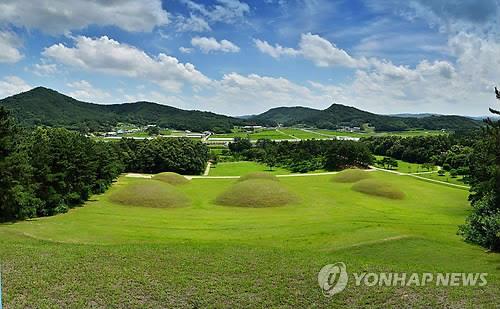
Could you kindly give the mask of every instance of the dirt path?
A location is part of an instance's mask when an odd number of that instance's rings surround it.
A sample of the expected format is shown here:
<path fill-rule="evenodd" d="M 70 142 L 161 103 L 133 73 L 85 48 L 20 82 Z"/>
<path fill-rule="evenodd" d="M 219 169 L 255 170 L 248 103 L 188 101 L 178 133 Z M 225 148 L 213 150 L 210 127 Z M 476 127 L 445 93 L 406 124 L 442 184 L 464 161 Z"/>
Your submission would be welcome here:
<path fill-rule="evenodd" d="M 402 176 L 408 176 L 416 178 L 430 182 L 438 183 L 454 187 L 468 189 L 471 187 L 464 185 L 459 185 L 446 182 L 427 178 L 419 176 L 418 175 L 418 174 L 405 173 L 394 171 L 379 168 L 372 166 L 370 166 L 370 168 L 375 170 L 396 174 Z M 418 173 L 420 174 L 424 174 L 425 173 Z M 428 174 L 427 171 L 425 174 Z M 432 172 L 431 172 L 429 173 L 434 173 Z"/>
<path fill-rule="evenodd" d="M 205 170 L 203 175 L 206 176 L 210 175 L 209 174 L 212 163 L 210 162 L 208 162 Z"/>

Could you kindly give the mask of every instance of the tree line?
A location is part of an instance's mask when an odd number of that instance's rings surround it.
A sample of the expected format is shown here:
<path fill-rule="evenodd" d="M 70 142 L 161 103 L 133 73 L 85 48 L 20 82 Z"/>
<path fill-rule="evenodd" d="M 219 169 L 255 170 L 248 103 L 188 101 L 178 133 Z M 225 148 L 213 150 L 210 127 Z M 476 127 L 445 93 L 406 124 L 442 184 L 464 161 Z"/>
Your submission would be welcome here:
<path fill-rule="evenodd" d="M 277 142 L 265 139 L 258 140 L 254 146 L 249 139 L 240 138 L 236 138 L 234 142 L 229 145 L 229 149 L 234 157 L 240 159 L 260 162 L 265 164 L 271 169 L 278 166 L 288 169 L 293 172 L 305 173 L 311 171 L 322 169 L 329 170 L 338 170 L 343 168 L 356 166 L 361 167 L 366 167 L 373 163 L 374 158 L 365 144 L 352 141 L 324 140 L 307 140 L 296 142 L 282 141 L 284 142 Z"/>
<path fill-rule="evenodd" d="M 203 143 L 182 138 L 176 139 L 157 139 L 140 141 L 130 140 L 123 140 L 117 143 L 96 141 L 76 132 L 61 128 L 37 128 L 33 130 L 21 129 L 5 109 L 0 106 L 0 221 L 17 220 L 40 216 L 47 216 L 65 212 L 70 208 L 80 205 L 92 195 L 106 191 L 115 179 L 123 172 L 145 172 L 152 173 L 171 171 L 188 174 L 198 174 L 202 172 L 208 159 L 208 149 Z"/>

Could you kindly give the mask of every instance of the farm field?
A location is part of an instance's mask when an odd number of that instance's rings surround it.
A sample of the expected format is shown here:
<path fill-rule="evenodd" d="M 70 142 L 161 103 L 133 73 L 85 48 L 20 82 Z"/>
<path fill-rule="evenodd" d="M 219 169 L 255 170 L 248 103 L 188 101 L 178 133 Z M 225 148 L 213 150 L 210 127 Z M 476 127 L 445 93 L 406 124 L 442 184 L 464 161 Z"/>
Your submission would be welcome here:
<path fill-rule="evenodd" d="M 326 139 L 337 136 L 342 136 L 358 138 L 373 136 L 386 136 L 390 135 L 397 136 L 424 136 L 446 134 L 441 131 L 429 131 L 415 130 L 400 132 L 385 132 L 367 133 L 347 132 L 319 129 L 305 129 L 305 130 L 297 128 L 280 128 L 273 130 L 264 130 L 253 133 L 240 132 L 236 131 L 231 133 L 221 134 L 216 134 L 211 137 L 216 138 L 233 138 L 237 137 L 244 138 L 249 138 L 253 140 L 264 138 L 275 140 L 288 139 Z"/>
<path fill-rule="evenodd" d="M 168 188 L 189 199 L 187 205 L 169 208 L 149 208 L 139 204 L 126 206 L 116 202 L 117 194 L 139 186 L 158 185 L 158 181 L 121 177 L 107 193 L 94 197 L 82 207 L 73 209 L 65 214 L 15 223 L 0 225 L 0 258 L 2 265 L 3 300 L 8 308 L 28 307 L 35 303 L 40 307 L 295 307 L 356 306 L 390 307 L 404 304 L 413 307 L 496 307 L 500 301 L 499 254 L 487 253 L 482 248 L 465 243 L 456 234 L 457 226 L 463 222 L 470 208 L 466 191 L 383 172 L 368 172 L 371 180 L 389 184 L 404 192 L 404 199 L 394 200 L 353 191 L 350 183 L 331 182 L 332 175 L 279 178 L 280 186 L 298 196 L 292 204 L 280 207 L 258 208 L 234 207 L 215 205 L 217 197 L 237 183 L 235 179 L 194 179 L 186 184 Z M 488 285 L 481 287 L 356 286 L 353 279 L 344 291 L 331 298 L 324 297 L 317 283 L 318 272 L 325 264 L 345 262 L 349 273 L 370 272 L 436 273 L 453 272 L 487 273 Z"/>

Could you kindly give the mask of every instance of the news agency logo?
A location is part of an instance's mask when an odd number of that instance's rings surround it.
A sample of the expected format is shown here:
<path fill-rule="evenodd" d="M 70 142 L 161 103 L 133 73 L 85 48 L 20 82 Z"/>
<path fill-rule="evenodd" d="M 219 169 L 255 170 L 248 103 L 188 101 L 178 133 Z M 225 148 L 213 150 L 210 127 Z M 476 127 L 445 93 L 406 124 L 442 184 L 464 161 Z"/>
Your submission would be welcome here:
<path fill-rule="evenodd" d="M 318 282 L 322 290 L 324 296 L 331 297 L 336 294 L 342 292 L 346 288 L 348 281 L 348 274 L 346 269 L 346 265 L 342 262 L 336 262 L 338 263 L 325 265 L 320 271 L 318 275 Z"/>
<path fill-rule="evenodd" d="M 379 273 L 367 272 L 361 273 L 352 273 L 352 278 L 355 286 L 365 286 L 369 287 L 382 286 L 390 287 L 407 286 L 414 286 L 418 287 L 431 285 L 448 287 L 467 286 L 477 286 L 481 287 L 487 285 L 487 279 L 488 273 L 387 273 L 383 272 Z M 338 263 L 325 265 L 318 274 L 318 282 L 324 296 L 331 297 L 343 291 L 347 286 L 349 279 L 346 264 L 342 262 L 336 262 Z"/>

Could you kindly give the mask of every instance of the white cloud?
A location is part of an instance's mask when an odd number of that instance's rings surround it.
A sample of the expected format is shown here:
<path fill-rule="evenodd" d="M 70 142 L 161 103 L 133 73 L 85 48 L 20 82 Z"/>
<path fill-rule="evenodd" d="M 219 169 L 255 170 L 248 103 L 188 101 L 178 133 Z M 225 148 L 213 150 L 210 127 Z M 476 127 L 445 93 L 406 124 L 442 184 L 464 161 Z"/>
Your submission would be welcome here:
<path fill-rule="evenodd" d="M 197 47 L 204 53 L 217 52 L 236 53 L 240 51 L 240 48 L 233 43 L 229 41 L 224 39 L 218 42 L 214 37 L 207 38 L 209 37 L 194 37 L 191 41 L 192 46 Z"/>
<path fill-rule="evenodd" d="M 199 13 L 206 17 L 212 22 L 234 23 L 244 18 L 244 16 L 250 12 L 250 7 L 244 2 L 237 0 L 216 0 L 216 4 L 212 6 L 208 6 L 189 0 L 182 0 L 191 10 Z"/>
<path fill-rule="evenodd" d="M 210 26 L 206 20 L 201 17 L 191 14 L 192 15 L 188 18 L 182 16 L 178 16 L 177 19 L 176 30 L 182 32 L 203 32 L 210 31 L 212 30 Z"/>
<path fill-rule="evenodd" d="M 343 66 L 353 68 L 366 66 L 367 64 L 365 59 L 355 59 L 348 54 L 345 50 L 337 48 L 334 44 L 323 38 L 318 35 L 308 33 L 302 35 L 299 45 L 300 52 L 305 58 L 314 62 L 317 66 L 324 67 Z"/>
<path fill-rule="evenodd" d="M 111 94 L 94 86 L 85 80 L 81 80 L 73 82 L 67 84 L 67 86 L 74 89 L 68 95 L 79 100 L 84 101 L 96 103 L 102 103 L 112 98 Z"/>
<path fill-rule="evenodd" d="M 23 80 L 20 78 L 16 76 L 7 76 L 0 80 L 0 98 L 2 98 L 30 90 L 33 87 L 28 84 Z"/>
<path fill-rule="evenodd" d="M 45 59 L 42 59 L 40 64 L 34 64 L 32 70 L 33 73 L 39 76 L 45 76 L 54 74 L 58 71 L 57 66 L 56 64 L 46 62 Z"/>
<path fill-rule="evenodd" d="M 279 58 L 282 56 L 295 56 L 299 54 L 301 53 L 299 51 L 292 48 L 287 48 L 277 44 L 274 46 L 270 45 L 267 41 L 260 40 L 258 39 L 254 39 L 254 42 L 259 51 L 265 54 L 267 54 L 274 58 Z"/>
<path fill-rule="evenodd" d="M 204 75 L 195 68 L 195 66 L 189 63 L 181 63 L 175 58 L 162 53 L 155 57 L 151 57 L 143 51 L 129 45 L 118 42 L 105 36 L 98 38 L 91 38 L 83 36 L 79 36 L 74 39 L 75 43 L 75 47 L 67 47 L 62 44 L 55 44 L 45 49 L 42 54 L 46 57 L 65 65 L 92 71 L 143 79 L 151 81 L 159 85 L 167 91 L 180 91 L 185 82 L 192 85 L 204 85 L 210 82 L 209 78 Z"/>
<path fill-rule="evenodd" d="M 95 0 L 91 1 L 81 0 L 3 0 L 0 4 L 0 22 L 12 23 L 17 26 L 40 30 L 51 34 L 62 33 L 75 29 L 83 29 L 92 24 L 101 25 L 113 25 L 128 31 L 150 31 L 156 26 L 168 24 L 168 13 L 162 9 L 161 0 L 144 0 L 140 1 L 130 0 Z"/>
<path fill-rule="evenodd" d="M 260 113 L 274 107 L 285 106 L 295 106 L 304 105 L 318 107 L 323 107 L 331 101 L 331 95 L 322 89 L 313 89 L 293 82 L 283 77 L 273 77 L 257 75 L 258 74 L 243 75 L 236 73 L 231 73 L 223 76 L 221 80 L 214 82 L 214 94 L 210 96 L 195 96 L 194 100 L 209 109 L 221 113 L 229 113 L 232 115 L 238 115 Z"/>
<path fill-rule="evenodd" d="M 23 56 L 19 50 L 18 50 L 20 43 L 17 37 L 12 33 L 5 31 L 0 31 L 0 63 L 13 63 L 17 62 L 23 58 Z"/>
<path fill-rule="evenodd" d="M 195 50 L 192 48 L 184 47 L 180 46 L 182 47 L 179 47 L 179 51 L 186 54 L 192 53 Z"/>

